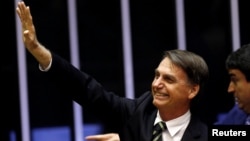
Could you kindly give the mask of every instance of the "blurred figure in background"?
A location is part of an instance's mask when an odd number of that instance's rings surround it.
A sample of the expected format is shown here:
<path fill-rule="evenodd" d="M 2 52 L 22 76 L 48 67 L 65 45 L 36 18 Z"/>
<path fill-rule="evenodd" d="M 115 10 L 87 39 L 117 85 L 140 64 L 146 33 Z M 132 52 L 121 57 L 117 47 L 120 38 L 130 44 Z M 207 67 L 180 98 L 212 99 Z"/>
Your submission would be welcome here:
<path fill-rule="evenodd" d="M 235 106 L 222 118 L 218 120 L 215 124 L 232 125 L 250 125 L 250 44 L 245 44 L 237 50 L 231 53 L 228 57 L 225 64 L 226 64 L 226 68 L 230 77 L 230 80 L 228 88 L 228 93 L 230 93 L 234 95 L 235 101 Z"/>

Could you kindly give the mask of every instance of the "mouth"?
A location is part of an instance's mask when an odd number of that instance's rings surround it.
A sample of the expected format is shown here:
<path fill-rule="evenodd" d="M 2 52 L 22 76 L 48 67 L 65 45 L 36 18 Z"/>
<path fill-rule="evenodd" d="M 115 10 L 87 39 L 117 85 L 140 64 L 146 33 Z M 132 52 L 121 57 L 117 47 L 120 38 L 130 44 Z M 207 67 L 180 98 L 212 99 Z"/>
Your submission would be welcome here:
<path fill-rule="evenodd" d="M 169 95 L 167 94 L 157 93 L 153 95 L 156 97 L 169 97 Z"/>

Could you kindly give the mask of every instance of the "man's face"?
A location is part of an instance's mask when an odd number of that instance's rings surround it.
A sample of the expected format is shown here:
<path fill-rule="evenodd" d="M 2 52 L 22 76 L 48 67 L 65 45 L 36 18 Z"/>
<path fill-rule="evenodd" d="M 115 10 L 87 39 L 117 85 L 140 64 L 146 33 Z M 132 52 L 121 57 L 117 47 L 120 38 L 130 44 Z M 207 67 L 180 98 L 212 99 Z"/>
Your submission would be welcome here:
<path fill-rule="evenodd" d="M 188 78 L 186 72 L 181 68 L 171 63 L 171 61 L 167 58 L 166 58 L 161 61 L 159 65 L 156 69 L 155 71 L 155 75 L 154 79 L 152 83 L 152 93 L 154 98 L 153 103 L 159 110 L 166 110 L 170 111 L 171 110 L 175 111 L 182 110 L 184 111 L 189 108 L 189 103 L 192 98 L 197 94 L 199 88 L 196 86 L 189 83 Z"/>
<path fill-rule="evenodd" d="M 237 69 L 229 69 L 228 71 L 230 78 L 230 82 L 228 88 L 228 92 L 234 94 L 235 100 L 239 107 L 248 113 L 250 113 L 250 82 L 247 82 L 245 75 L 239 70 Z"/>

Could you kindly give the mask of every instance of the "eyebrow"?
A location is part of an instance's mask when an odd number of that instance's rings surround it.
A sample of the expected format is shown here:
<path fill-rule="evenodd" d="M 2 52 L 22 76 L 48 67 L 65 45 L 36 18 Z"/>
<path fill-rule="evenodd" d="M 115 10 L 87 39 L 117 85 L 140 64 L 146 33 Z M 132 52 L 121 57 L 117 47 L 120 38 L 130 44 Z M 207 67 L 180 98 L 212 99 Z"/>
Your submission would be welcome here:
<path fill-rule="evenodd" d="M 230 78 L 231 77 L 235 77 L 236 75 L 233 73 L 229 73 Z"/>
<path fill-rule="evenodd" d="M 162 74 L 163 78 L 168 78 L 172 80 L 177 81 L 176 77 L 170 74 L 164 74 L 166 73 Z M 155 72 L 155 74 L 159 74 L 160 72 L 156 67 Z"/>

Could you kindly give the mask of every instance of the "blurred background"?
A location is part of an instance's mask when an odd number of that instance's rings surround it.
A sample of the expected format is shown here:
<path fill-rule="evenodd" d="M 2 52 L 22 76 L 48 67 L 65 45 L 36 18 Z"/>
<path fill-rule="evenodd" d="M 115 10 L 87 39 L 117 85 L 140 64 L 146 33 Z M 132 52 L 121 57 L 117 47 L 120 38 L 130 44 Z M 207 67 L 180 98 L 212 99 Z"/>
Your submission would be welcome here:
<path fill-rule="evenodd" d="M 210 71 L 210 78 L 194 109 L 206 123 L 213 124 L 219 116 L 228 111 L 234 105 L 233 96 L 227 93 L 228 77 L 224 65 L 227 55 L 237 48 L 250 41 L 249 10 L 250 1 L 224 0 L 173 0 L 163 1 L 141 0 L 134 1 L 124 0 L 111 0 L 107 1 L 97 0 L 23 0 L 30 7 L 39 41 L 53 51 L 57 53 L 80 69 L 92 75 L 108 89 L 113 91 L 118 95 L 133 98 L 140 96 L 144 92 L 149 90 L 154 74 L 154 70 L 157 66 L 161 58 L 162 52 L 166 50 L 178 48 L 192 51 L 202 56 L 208 64 Z M 17 1 L 13 0 L 2 1 L 1 15 L 2 19 L 1 72 L 1 124 L 0 141 L 77 141 L 84 140 L 84 135 L 109 132 L 109 127 L 75 103 L 62 92 L 47 82 L 39 71 L 37 61 L 24 49 L 21 38 L 20 23 L 15 11 Z M 78 124 L 81 128 L 76 128 Z"/>

